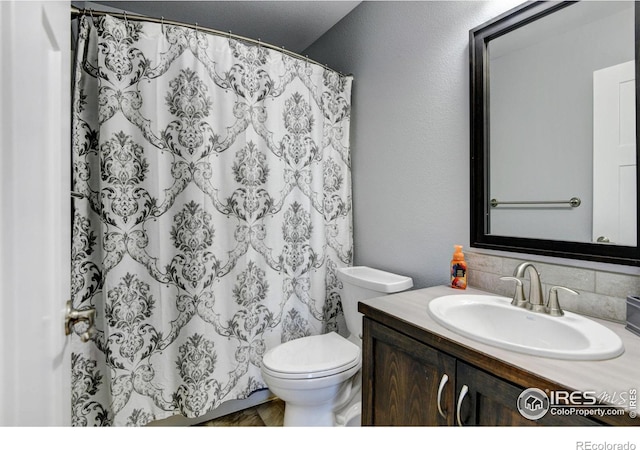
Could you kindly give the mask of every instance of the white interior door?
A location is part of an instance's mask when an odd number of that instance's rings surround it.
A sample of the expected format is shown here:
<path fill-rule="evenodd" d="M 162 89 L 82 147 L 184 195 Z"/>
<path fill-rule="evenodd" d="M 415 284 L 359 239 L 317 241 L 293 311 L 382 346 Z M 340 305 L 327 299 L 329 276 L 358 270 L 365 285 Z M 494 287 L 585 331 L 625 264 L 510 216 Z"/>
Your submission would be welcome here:
<path fill-rule="evenodd" d="M 0 324 L 2 328 L 0 350 L 0 426 L 61 426 L 70 424 L 70 364 L 63 324 L 65 302 L 69 298 L 70 232 L 70 136 L 70 2 L 32 1 L 0 1 L 0 177 Z"/>
<path fill-rule="evenodd" d="M 593 238 L 594 242 L 610 242 L 619 245 L 635 246 L 637 238 L 636 217 L 636 170 L 635 119 L 635 61 L 631 61 L 599 70 L 594 72 L 594 149 Z"/>

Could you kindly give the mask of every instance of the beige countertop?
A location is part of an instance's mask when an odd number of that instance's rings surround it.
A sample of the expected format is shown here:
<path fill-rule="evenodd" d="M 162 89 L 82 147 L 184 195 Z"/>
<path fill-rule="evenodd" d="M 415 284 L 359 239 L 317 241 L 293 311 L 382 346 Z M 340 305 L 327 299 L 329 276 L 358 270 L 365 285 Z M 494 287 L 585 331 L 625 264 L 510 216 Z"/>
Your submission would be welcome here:
<path fill-rule="evenodd" d="M 439 286 L 423 289 L 413 290 L 362 301 L 362 303 L 424 330 L 473 349 L 486 355 L 550 380 L 576 391 L 595 391 L 598 396 L 605 394 L 610 396 L 628 393 L 632 389 L 640 390 L 640 337 L 625 329 L 623 324 L 593 318 L 591 319 L 605 326 L 618 335 L 622 340 L 625 350 L 621 356 L 612 359 L 600 361 L 572 361 L 533 356 L 499 348 L 469 339 L 445 328 L 433 320 L 428 311 L 428 304 L 434 298 L 446 295 L 475 294 L 494 294 L 472 288 L 464 290 L 453 289 L 447 286 Z M 638 411 L 640 411 L 640 399 L 638 399 Z"/>

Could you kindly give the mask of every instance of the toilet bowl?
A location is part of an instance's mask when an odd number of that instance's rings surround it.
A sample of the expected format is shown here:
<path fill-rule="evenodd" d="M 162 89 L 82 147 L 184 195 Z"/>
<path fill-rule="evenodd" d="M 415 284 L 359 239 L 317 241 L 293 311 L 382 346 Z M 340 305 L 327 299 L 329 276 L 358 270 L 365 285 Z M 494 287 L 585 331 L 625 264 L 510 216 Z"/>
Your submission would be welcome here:
<path fill-rule="evenodd" d="M 359 426 L 361 406 L 361 354 L 362 316 L 357 310 L 358 301 L 405 290 L 412 287 L 412 278 L 402 276 L 363 266 L 338 269 L 338 277 L 343 284 L 341 299 L 349 336 L 345 338 L 334 332 L 321 335 L 303 337 L 275 346 L 264 355 L 261 369 L 263 378 L 270 390 L 285 402 L 284 426 Z"/>

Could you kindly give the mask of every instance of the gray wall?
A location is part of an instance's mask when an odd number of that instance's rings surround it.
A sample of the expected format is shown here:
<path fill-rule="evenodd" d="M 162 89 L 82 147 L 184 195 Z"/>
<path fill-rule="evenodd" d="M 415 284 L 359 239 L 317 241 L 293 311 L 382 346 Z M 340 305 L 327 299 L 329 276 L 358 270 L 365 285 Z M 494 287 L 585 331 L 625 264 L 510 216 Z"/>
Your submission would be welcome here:
<path fill-rule="evenodd" d="M 469 79 L 468 32 L 472 28 L 520 3 L 520 1 L 506 2 L 449 1 L 391 2 L 365 1 L 305 52 L 311 58 L 354 76 L 352 104 L 352 168 L 354 219 L 355 264 L 368 265 L 413 277 L 415 286 L 422 287 L 448 283 L 450 261 L 454 244 L 469 245 Z"/>

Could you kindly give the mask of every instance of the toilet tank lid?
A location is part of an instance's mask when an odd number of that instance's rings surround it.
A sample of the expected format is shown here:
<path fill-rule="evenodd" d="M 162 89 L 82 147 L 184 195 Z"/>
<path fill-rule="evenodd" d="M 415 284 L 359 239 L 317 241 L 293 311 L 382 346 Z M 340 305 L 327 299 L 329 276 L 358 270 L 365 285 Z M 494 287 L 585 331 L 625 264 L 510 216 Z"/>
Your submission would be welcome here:
<path fill-rule="evenodd" d="M 338 276 L 341 281 L 354 285 L 379 292 L 384 293 L 391 293 L 403 291 L 409 289 L 413 286 L 412 278 L 364 266 L 352 266 L 338 269 Z"/>

